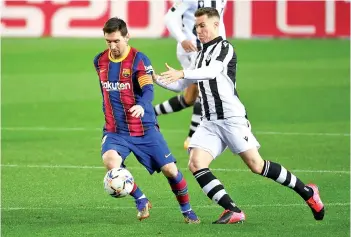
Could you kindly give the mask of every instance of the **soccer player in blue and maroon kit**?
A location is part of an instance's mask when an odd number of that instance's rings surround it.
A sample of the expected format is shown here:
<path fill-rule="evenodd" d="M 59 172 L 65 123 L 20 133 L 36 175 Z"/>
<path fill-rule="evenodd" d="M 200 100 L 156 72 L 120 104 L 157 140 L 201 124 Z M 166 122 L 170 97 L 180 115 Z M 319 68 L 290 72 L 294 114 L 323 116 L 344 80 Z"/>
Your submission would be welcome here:
<path fill-rule="evenodd" d="M 167 144 L 159 130 L 152 103 L 154 97 L 152 76 L 153 70 L 150 61 L 147 56 L 128 45 L 129 36 L 127 27 L 125 22 L 118 18 L 111 18 L 105 24 L 103 30 L 104 35 L 108 48 L 94 58 L 94 63 L 98 76 L 103 99 L 103 110 L 105 117 L 105 125 L 103 130 L 102 151 L 102 158 L 105 166 L 108 170 L 124 166 L 124 161 L 132 151 L 138 160 L 151 174 L 162 171 L 167 178 L 179 204 L 186 223 L 199 223 L 200 221 L 190 206 L 187 184 L 182 174 L 178 169 L 175 163 L 176 161 L 169 149 Z M 137 218 L 141 220 L 149 217 L 150 202 L 135 183 L 134 187 L 130 195 L 134 197 L 138 211 Z"/>

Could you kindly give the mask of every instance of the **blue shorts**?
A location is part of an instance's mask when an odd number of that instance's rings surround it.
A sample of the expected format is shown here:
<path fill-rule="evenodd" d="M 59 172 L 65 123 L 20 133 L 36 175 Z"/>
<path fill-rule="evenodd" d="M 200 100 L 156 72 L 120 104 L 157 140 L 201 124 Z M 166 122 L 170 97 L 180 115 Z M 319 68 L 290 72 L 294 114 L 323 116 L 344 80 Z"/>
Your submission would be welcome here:
<path fill-rule="evenodd" d="M 125 166 L 124 162 L 128 155 L 132 152 L 140 163 L 147 169 L 150 174 L 162 171 L 160 170 L 164 165 L 177 162 L 170 151 L 166 142 L 157 127 L 148 130 L 144 136 L 137 137 L 133 137 L 128 135 L 106 132 L 103 137 L 102 148 L 101 154 L 103 155 L 106 151 L 111 150 L 117 151 L 123 160 L 122 166 Z"/>

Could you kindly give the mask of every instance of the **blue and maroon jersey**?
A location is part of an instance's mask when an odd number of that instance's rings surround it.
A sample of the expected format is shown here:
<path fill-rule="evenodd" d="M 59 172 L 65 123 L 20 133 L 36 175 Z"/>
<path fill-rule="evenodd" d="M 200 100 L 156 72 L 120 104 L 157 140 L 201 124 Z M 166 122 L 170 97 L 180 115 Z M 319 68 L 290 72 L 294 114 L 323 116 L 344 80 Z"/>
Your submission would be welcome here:
<path fill-rule="evenodd" d="M 119 60 L 114 60 L 110 55 L 109 49 L 99 54 L 94 58 L 94 64 L 99 77 L 100 84 L 103 100 L 103 110 L 105 118 L 104 132 L 112 132 L 134 136 L 143 136 L 148 129 L 157 125 L 157 121 L 152 104 L 153 96 L 153 84 L 152 77 L 153 69 L 150 61 L 147 56 L 133 48 L 128 46 L 128 54 L 123 58 Z M 128 110 L 136 104 L 141 105 L 144 109 L 145 113 L 143 117 L 139 118 L 134 118 Z"/>

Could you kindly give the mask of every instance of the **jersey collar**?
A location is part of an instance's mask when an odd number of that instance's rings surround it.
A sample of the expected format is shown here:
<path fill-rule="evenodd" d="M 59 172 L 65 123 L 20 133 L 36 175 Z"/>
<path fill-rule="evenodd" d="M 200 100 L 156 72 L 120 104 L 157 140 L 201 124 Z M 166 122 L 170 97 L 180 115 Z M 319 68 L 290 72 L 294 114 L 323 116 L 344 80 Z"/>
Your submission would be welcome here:
<path fill-rule="evenodd" d="M 224 39 L 220 36 L 217 37 L 210 41 L 204 44 L 203 45 L 203 49 L 206 50 L 207 48 L 208 47 L 219 42 L 223 40 Z"/>
<path fill-rule="evenodd" d="M 110 50 L 108 54 L 110 61 L 115 62 L 120 62 L 124 60 L 128 55 L 131 49 L 131 48 L 128 44 L 125 54 L 123 56 L 117 59 L 113 59 L 111 55 L 111 54 Z"/>

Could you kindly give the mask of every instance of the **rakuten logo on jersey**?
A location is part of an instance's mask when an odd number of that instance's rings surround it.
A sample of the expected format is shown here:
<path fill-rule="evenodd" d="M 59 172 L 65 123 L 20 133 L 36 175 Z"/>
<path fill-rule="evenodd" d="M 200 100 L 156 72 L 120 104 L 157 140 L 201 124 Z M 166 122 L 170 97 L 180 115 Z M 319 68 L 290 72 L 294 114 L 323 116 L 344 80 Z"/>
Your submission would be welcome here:
<path fill-rule="evenodd" d="M 112 82 L 109 81 L 105 82 L 101 81 L 102 88 L 106 89 L 106 91 L 118 91 L 127 90 L 131 89 L 131 87 L 130 83 L 126 82 L 128 83 Z"/>

